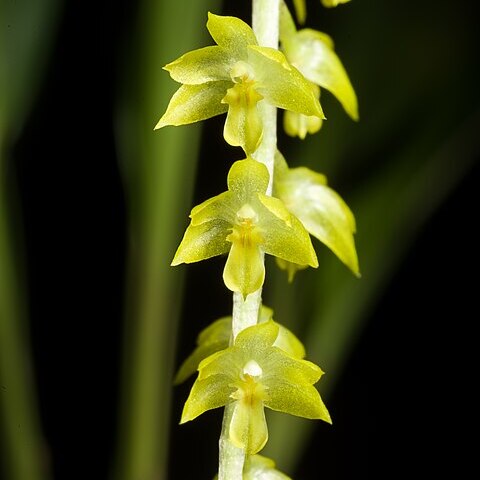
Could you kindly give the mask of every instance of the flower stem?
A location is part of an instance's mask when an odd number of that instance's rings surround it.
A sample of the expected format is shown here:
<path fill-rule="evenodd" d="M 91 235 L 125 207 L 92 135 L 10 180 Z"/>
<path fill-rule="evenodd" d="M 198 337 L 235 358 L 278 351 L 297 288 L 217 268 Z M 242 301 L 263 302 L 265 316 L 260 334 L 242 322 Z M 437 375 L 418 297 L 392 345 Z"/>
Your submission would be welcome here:
<path fill-rule="evenodd" d="M 258 41 L 259 45 L 278 49 L 279 32 L 280 0 L 252 0 L 252 23 L 253 29 Z M 277 140 L 277 133 L 276 129 L 277 121 L 277 108 L 264 101 L 260 101 L 258 105 L 263 124 L 263 131 L 262 142 L 252 157 L 266 165 L 270 175 L 269 185 L 266 194 L 271 195 L 272 191 L 274 164 L 274 158 L 276 150 Z"/>
<path fill-rule="evenodd" d="M 233 411 L 233 403 L 225 407 L 221 436 L 219 442 L 219 480 L 243 480 L 243 469 L 246 455 L 244 450 L 233 445 L 229 439 L 229 427 Z M 252 0 L 252 23 L 254 32 L 260 45 L 274 48 L 278 48 L 279 25 L 280 0 Z M 261 100 L 258 105 L 263 125 L 263 131 L 262 142 L 253 156 L 256 160 L 265 164 L 271 176 L 266 194 L 271 195 L 272 189 L 274 166 L 274 159 L 277 141 L 276 124 L 276 108 Z M 241 293 L 234 293 L 233 298 L 232 329 L 231 343 L 242 330 L 257 323 L 261 304 L 262 288 L 244 298 Z"/>

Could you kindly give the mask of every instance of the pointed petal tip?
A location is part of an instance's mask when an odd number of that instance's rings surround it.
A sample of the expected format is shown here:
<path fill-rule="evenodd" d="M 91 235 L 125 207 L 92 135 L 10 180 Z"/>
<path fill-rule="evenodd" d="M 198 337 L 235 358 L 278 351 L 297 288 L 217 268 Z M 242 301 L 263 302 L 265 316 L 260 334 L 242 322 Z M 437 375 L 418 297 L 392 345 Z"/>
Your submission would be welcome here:
<path fill-rule="evenodd" d="M 163 117 L 162 117 L 155 126 L 153 131 L 158 130 L 168 125 L 167 123 L 163 121 Z"/>
<path fill-rule="evenodd" d="M 178 256 L 175 256 L 170 264 L 171 267 L 172 265 L 172 267 L 180 265 L 180 264 L 184 262 L 180 260 L 176 257 Z"/>

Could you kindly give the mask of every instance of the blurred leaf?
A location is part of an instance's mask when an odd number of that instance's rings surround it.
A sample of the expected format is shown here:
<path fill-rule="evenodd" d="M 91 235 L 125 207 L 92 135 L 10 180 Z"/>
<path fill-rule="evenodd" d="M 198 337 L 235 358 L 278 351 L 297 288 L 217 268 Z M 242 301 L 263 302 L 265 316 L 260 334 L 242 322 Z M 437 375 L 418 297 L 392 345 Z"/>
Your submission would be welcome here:
<path fill-rule="evenodd" d="M 200 46 L 206 32 L 207 10 L 215 10 L 219 2 L 212 0 L 200 0 L 193 2 L 163 2 L 145 0 L 141 3 L 133 40 L 127 49 L 133 54 L 125 56 L 123 87 L 117 111 L 117 136 L 122 169 L 127 192 L 130 246 L 127 284 L 126 319 L 119 441 L 115 469 L 116 478 L 126 480 L 151 479 L 166 480 L 174 349 L 182 292 L 183 270 L 170 268 L 170 263 L 185 223 L 190 205 L 198 151 L 199 127 L 166 128 L 159 132 L 153 131 L 156 121 L 166 106 L 176 86 L 161 67 L 184 52 Z"/>
<path fill-rule="evenodd" d="M 59 8 L 59 2 L 55 0 L 46 0 L 42 2 L 16 2 L 0 0 L 0 386 L 0 423 L 4 446 L 2 467 L 8 480 L 40 480 L 48 477 L 43 441 L 36 409 L 30 358 L 25 306 L 25 282 L 23 278 L 21 233 L 15 230 L 19 223 L 16 219 L 17 210 L 15 184 L 12 180 L 9 167 L 10 151 L 26 119 L 39 86 L 50 45 Z"/>
<path fill-rule="evenodd" d="M 6 79 L 5 87 L 9 93 L 5 97 L 5 104 L 9 134 L 16 138 L 30 110 L 40 84 L 46 62 L 56 30 L 56 24 L 61 4 L 59 0 L 25 1 L 26 0 L 11 1 L 1 0 L 0 12 L 0 44 L 4 44 L 4 61 L 2 61 Z"/>

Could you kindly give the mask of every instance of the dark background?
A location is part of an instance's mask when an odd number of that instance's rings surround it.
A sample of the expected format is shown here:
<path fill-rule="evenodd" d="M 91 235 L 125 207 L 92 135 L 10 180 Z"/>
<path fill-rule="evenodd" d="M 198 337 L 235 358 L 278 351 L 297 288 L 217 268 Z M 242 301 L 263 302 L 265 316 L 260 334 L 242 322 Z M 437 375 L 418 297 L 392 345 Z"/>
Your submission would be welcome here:
<path fill-rule="evenodd" d="M 11 166 L 20 190 L 20 215 L 25 237 L 32 342 L 42 421 L 56 479 L 108 478 L 115 440 L 123 314 L 122 310 L 126 245 L 126 220 L 125 197 L 118 168 L 112 119 L 123 49 L 136 13 L 135 1 L 122 0 L 114 2 L 67 2 L 41 91 L 30 119 L 14 152 Z M 434 474 L 448 467 L 463 469 L 465 459 L 451 453 L 460 436 L 458 425 L 476 377 L 464 382 L 472 345 L 472 323 L 477 320 L 477 198 L 479 174 L 478 163 L 423 228 L 371 316 L 335 392 L 328 403 L 336 424 L 332 427 L 320 425 L 295 478 L 350 479 L 356 477 L 390 476 L 391 472 L 406 474 Z M 220 414 L 212 413 L 202 422 L 178 428 L 175 423 L 188 388 L 183 386 L 176 391 L 177 404 L 172 427 L 171 479 L 190 478 L 199 468 L 203 479 L 215 472 L 216 456 L 211 454 L 220 430 Z M 223 149 L 219 141 L 203 141 L 201 170 L 209 172 L 208 161 Z M 200 178 L 213 184 L 197 187 L 196 198 L 206 198 L 202 191 L 217 191 L 223 181 L 206 173 Z M 390 2 L 406 19 L 415 6 L 409 2 Z M 475 17 L 465 15 L 465 29 L 477 29 Z M 445 93 L 444 102 L 454 102 L 458 85 Z M 220 123 L 214 119 L 203 135 L 208 136 Z M 466 2 L 450 2 L 452 8 L 466 8 Z M 188 282 L 190 295 L 197 280 L 193 275 Z M 192 347 L 182 344 L 179 360 Z M 399 139 L 390 140 L 393 148 Z M 437 2 L 429 1 L 433 10 Z"/>

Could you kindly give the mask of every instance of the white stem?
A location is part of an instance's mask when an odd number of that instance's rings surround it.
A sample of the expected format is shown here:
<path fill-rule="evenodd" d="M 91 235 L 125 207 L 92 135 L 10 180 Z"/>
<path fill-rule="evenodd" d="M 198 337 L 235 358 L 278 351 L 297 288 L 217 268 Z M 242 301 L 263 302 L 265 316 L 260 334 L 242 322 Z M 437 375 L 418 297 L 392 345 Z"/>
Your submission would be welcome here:
<path fill-rule="evenodd" d="M 261 297 L 262 289 L 260 289 L 251 294 L 250 293 L 244 301 L 242 293 L 234 293 L 233 298 L 232 327 L 232 342 L 240 332 L 246 328 L 255 325 L 258 321 L 259 310 L 261 305 Z"/>
<path fill-rule="evenodd" d="M 252 0 L 252 23 L 254 32 L 260 45 L 278 49 L 280 0 Z M 221 436 L 219 442 L 219 480 L 242 480 L 245 457 L 245 451 L 233 445 L 229 439 L 229 427 L 233 409 L 233 405 L 226 405 L 224 415 Z M 261 144 L 253 156 L 258 161 L 266 165 L 270 175 L 269 185 L 266 194 L 271 195 L 272 189 L 274 166 L 274 158 L 276 150 L 277 138 L 276 126 L 277 120 L 277 109 L 261 100 L 258 105 L 263 124 L 263 135 Z M 262 288 L 251 294 L 244 300 L 242 294 L 234 292 L 233 299 L 232 328 L 231 344 L 242 330 L 257 323 L 261 304 Z"/>
<path fill-rule="evenodd" d="M 252 22 L 254 32 L 260 45 L 278 49 L 279 36 L 280 6 L 280 0 L 252 0 Z M 274 165 L 274 158 L 276 150 L 277 140 L 277 108 L 261 100 L 258 105 L 263 124 L 263 134 L 262 141 L 259 147 L 253 155 L 256 160 L 261 162 L 266 165 L 270 175 L 269 185 L 266 194 L 270 196 L 272 192 Z"/>

